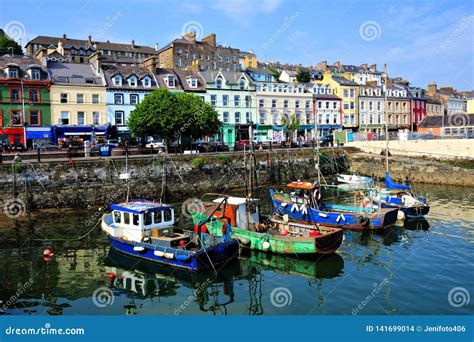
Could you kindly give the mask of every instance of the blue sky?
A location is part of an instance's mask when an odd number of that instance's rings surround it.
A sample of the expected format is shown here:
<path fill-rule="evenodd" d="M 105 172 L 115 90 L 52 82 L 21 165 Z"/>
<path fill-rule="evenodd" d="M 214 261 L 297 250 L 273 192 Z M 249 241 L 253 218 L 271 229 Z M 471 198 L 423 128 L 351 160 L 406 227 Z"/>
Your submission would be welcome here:
<path fill-rule="evenodd" d="M 8 29 L 24 43 L 38 35 L 60 36 L 64 33 L 71 37 L 86 39 L 89 34 L 99 40 L 110 40 L 116 42 L 129 42 L 133 39 L 139 44 L 163 46 L 189 28 L 197 31 L 200 36 L 215 32 L 220 43 L 245 50 L 254 50 L 260 60 L 267 60 L 315 65 L 325 59 L 331 64 L 337 61 L 348 64 L 376 63 L 381 70 L 387 62 L 389 75 L 405 77 L 415 85 L 426 87 L 427 83 L 434 81 L 443 86 L 451 85 L 460 90 L 474 90 L 474 2 L 467 0 L 412 1 L 392 0 L 365 1 L 275 0 L 138 0 L 134 1 L 114 0 L 65 0 L 61 1 L 33 0 L 0 0 L 0 26 Z"/>

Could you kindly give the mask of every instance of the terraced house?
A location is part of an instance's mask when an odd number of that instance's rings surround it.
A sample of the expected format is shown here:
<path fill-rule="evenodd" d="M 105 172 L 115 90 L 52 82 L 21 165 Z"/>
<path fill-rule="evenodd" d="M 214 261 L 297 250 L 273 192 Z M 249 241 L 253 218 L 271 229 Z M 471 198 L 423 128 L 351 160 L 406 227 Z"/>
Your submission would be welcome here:
<path fill-rule="evenodd" d="M 244 72 L 220 71 L 205 71 L 200 73 L 205 82 L 206 86 L 205 100 L 211 104 L 219 114 L 219 118 L 224 123 L 220 135 L 219 140 L 224 142 L 227 146 L 233 147 L 237 141 L 245 140 L 249 140 L 249 125 L 256 120 L 256 101 L 255 82 Z"/>
<path fill-rule="evenodd" d="M 388 128 L 390 130 L 398 130 L 403 129 L 407 130 L 411 128 L 411 123 L 410 119 L 411 117 L 412 111 L 411 107 L 412 101 L 409 91 L 409 87 L 405 85 L 399 84 L 393 84 L 393 80 L 388 80 L 386 89 L 387 93 L 387 106 Z"/>
<path fill-rule="evenodd" d="M 54 135 L 59 142 L 67 140 L 88 140 L 92 141 L 105 139 L 108 134 L 105 81 L 103 75 L 95 70 L 92 64 L 70 63 L 65 62 L 63 63 L 48 61 L 47 68 L 51 76 L 52 85 L 51 88 L 51 107 L 52 123 L 57 126 L 54 129 Z"/>
<path fill-rule="evenodd" d="M 309 83 L 305 85 L 309 91 L 313 94 L 313 101 L 314 115 L 317 119 L 317 125 L 320 137 L 331 135 L 334 131 L 342 128 L 341 120 L 342 114 L 341 99 L 332 93 L 331 85 L 327 84 L 319 84 Z"/>
<path fill-rule="evenodd" d="M 360 123 L 359 128 L 360 131 L 368 133 L 383 134 L 385 127 L 385 94 L 383 86 L 378 86 L 374 80 L 373 82 L 367 82 L 366 85 L 361 85 L 359 88 L 359 97 L 358 102 Z"/>
<path fill-rule="evenodd" d="M 51 83 L 46 69 L 41 66 L 34 58 L 28 57 L 16 57 L 2 56 L 0 62 L 0 142 L 9 145 L 22 145 L 26 147 L 31 147 L 38 144 L 47 143 L 51 140 L 51 132 L 50 89 Z"/>

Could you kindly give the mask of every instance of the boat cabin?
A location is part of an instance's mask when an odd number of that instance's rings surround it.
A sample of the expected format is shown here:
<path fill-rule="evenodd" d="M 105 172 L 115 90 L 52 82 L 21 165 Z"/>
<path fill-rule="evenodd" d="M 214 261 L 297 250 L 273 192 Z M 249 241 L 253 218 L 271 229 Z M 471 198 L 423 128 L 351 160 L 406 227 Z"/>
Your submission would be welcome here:
<path fill-rule="evenodd" d="M 304 204 L 310 204 L 311 197 L 314 197 L 314 194 L 319 192 L 319 185 L 316 183 L 295 181 L 288 184 L 287 183 L 287 187 L 291 190 L 290 195 L 291 201 L 295 203 Z"/>
<path fill-rule="evenodd" d="M 111 204 L 113 223 L 113 230 L 109 233 L 114 236 L 122 236 L 129 240 L 140 242 L 146 237 L 160 237 L 169 235 L 173 230 L 173 225 L 175 220 L 174 213 L 174 207 L 149 201 L 133 201 L 124 203 L 116 204 Z"/>
<path fill-rule="evenodd" d="M 246 198 L 230 196 L 224 202 L 224 197 L 213 200 L 213 203 L 218 206 L 216 211 L 214 214 L 215 217 L 226 217 L 230 219 L 230 225 L 236 227 L 243 229 L 248 229 L 252 226 L 259 225 L 258 202 L 256 199 L 247 200 Z"/>

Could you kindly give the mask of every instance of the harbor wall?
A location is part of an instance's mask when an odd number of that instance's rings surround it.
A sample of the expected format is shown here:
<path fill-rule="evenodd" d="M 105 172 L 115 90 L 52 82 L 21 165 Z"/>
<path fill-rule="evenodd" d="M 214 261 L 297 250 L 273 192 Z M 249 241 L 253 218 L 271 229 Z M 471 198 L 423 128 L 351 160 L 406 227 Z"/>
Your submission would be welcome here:
<path fill-rule="evenodd" d="M 397 140 L 389 142 L 389 150 L 392 155 L 413 156 L 419 156 L 442 159 L 459 158 L 470 158 L 474 159 L 474 139 L 435 139 L 431 140 L 421 140 L 399 141 Z M 345 144 L 345 146 L 354 147 L 358 148 L 365 152 L 379 154 L 385 149 L 386 141 L 353 141 Z"/>

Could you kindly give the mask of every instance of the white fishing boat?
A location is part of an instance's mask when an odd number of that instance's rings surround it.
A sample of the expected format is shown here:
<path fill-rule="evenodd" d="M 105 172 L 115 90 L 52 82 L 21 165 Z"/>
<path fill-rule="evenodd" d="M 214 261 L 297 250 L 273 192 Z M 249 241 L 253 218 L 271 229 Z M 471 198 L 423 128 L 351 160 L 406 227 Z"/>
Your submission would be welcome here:
<path fill-rule="evenodd" d="M 374 181 L 371 177 L 355 175 L 347 174 L 338 174 L 337 177 L 338 182 L 346 184 L 359 185 L 367 185 L 372 183 Z"/>

